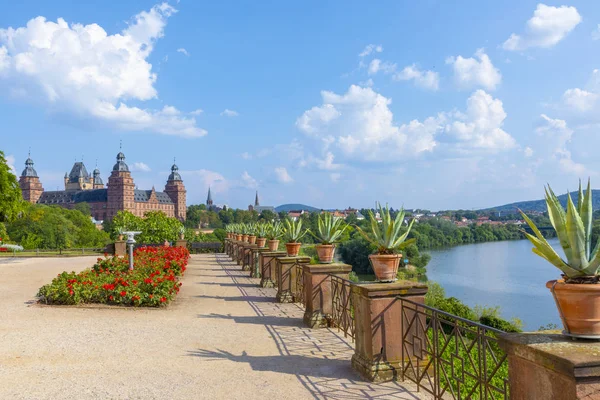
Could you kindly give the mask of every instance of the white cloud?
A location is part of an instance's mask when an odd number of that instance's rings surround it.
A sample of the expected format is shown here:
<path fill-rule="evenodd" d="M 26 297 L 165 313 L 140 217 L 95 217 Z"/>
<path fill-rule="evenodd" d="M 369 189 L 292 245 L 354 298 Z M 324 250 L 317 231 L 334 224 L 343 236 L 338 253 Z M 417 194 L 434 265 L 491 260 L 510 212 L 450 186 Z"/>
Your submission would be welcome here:
<path fill-rule="evenodd" d="M 533 154 L 534 153 L 532 148 L 528 147 L 525 147 L 524 152 L 525 157 L 531 157 Z"/>
<path fill-rule="evenodd" d="M 480 150 L 489 151 L 497 151 L 512 148 L 515 144 L 514 139 L 502 129 L 506 115 L 501 101 L 480 90 L 473 93 L 467 102 L 467 109 L 465 113 L 455 112 L 442 113 L 429 117 L 422 121 L 414 120 L 404 124 L 396 124 L 390 109 L 391 100 L 369 88 L 352 85 L 346 94 L 340 95 L 327 91 L 322 91 L 323 104 L 306 111 L 296 122 L 297 128 L 309 136 L 339 147 L 344 155 L 354 160 L 377 161 L 397 161 L 401 158 L 418 156 L 419 154 L 433 151 L 442 143 L 447 149 L 465 152 Z"/>
<path fill-rule="evenodd" d="M 242 159 L 247 160 L 248 160 L 252 159 L 252 155 L 250 153 L 246 152 L 245 152 L 241 154 Z"/>
<path fill-rule="evenodd" d="M 61 18 L 54 22 L 48 21 L 43 17 L 37 17 L 28 21 L 25 27 L 0 29 L 0 88 L 6 87 L 5 93 L 20 93 L 24 97 L 53 112 L 74 114 L 79 118 L 96 120 L 120 129 L 151 131 L 166 134 L 194 137 L 205 136 L 206 131 L 197 127 L 195 119 L 182 116 L 172 107 L 166 105 L 161 111 L 129 106 L 123 102 L 130 100 L 141 102 L 157 98 L 157 92 L 154 86 L 157 76 L 152 70 L 152 65 L 147 61 L 157 40 L 163 36 L 167 18 L 177 11 L 165 2 L 134 16 L 126 29 L 119 33 L 110 35 L 97 24 L 70 24 Z"/>
<path fill-rule="evenodd" d="M 373 59 L 370 63 L 368 69 L 368 74 L 371 75 L 377 74 L 380 71 L 387 74 L 389 73 L 393 73 L 396 69 L 397 68 L 396 64 L 391 63 L 383 61 L 379 59 Z"/>
<path fill-rule="evenodd" d="M 255 189 L 258 187 L 258 183 L 256 179 L 251 176 L 247 171 L 243 171 L 242 178 L 243 186 L 250 189 Z"/>
<path fill-rule="evenodd" d="M 594 108 L 598 99 L 598 94 L 577 88 L 566 90 L 563 95 L 563 100 L 566 105 L 571 108 L 577 111 L 582 112 L 588 111 Z"/>
<path fill-rule="evenodd" d="M 131 169 L 132 171 L 149 172 L 151 171 L 151 168 L 146 164 L 142 162 L 133 162 L 135 163 L 131 164 Z"/>
<path fill-rule="evenodd" d="M 539 150 L 542 156 L 547 156 L 557 161 L 562 171 L 571 174 L 581 176 L 586 173 L 586 169 L 583 164 L 576 162 L 572 159 L 571 151 L 567 147 L 571 141 L 574 132 L 567 124 L 565 120 L 551 118 L 544 114 L 540 115 L 540 121 L 535 131 L 542 138 L 538 142 Z"/>
<path fill-rule="evenodd" d="M 325 170 L 336 170 L 342 167 L 342 165 L 334 163 L 335 156 L 332 152 L 328 152 L 323 159 L 313 157 L 309 157 L 308 163 L 314 163 L 318 169 Z"/>
<path fill-rule="evenodd" d="M 188 51 L 184 48 L 179 48 L 178 47 L 177 52 L 184 54 L 185 56 L 189 56 L 189 55 Z"/>
<path fill-rule="evenodd" d="M 208 189 L 209 185 L 213 192 L 223 193 L 228 191 L 230 187 L 230 182 L 226 180 L 222 174 L 214 171 L 203 169 L 197 170 L 182 171 L 180 172 L 185 181 L 188 188 L 195 187 L 193 188 L 200 187 Z"/>
<path fill-rule="evenodd" d="M 192 115 L 195 115 L 196 116 L 200 115 L 205 111 L 201 109 L 197 109 L 189 113 Z"/>
<path fill-rule="evenodd" d="M 284 167 L 276 167 L 274 171 L 277 179 L 280 183 L 284 183 L 285 184 L 293 182 L 293 179 L 289 174 L 286 168 Z"/>
<path fill-rule="evenodd" d="M 373 53 L 373 52 L 380 53 L 383 51 L 383 47 L 380 45 L 370 44 L 365 47 L 365 48 L 359 55 L 359 57 L 365 57 Z"/>
<path fill-rule="evenodd" d="M 14 175 L 18 176 L 15 166 L 15 157 L 12 155 L 7 155 L 5 158 L 9 169 Z"/>
<path fill-rule="evenodd" d="M 341 177 L 341 174 L 339 173 L 331 173 L 330 176 L 331 181 L 334 182 L 338 182 Z"/>
<path fill-rule="evenodd" d="M 235 117 L 239 116 L 239 113 L 233 110 L 227 109 L 224 110 L 224 111 L 219 114 L 222 116 L 231 117 Z"/>
<path fill-rule="evenodd" d="M 527 21 L 525 31 L 521 36 L 514 33 L 502 44 L 505 50 L 515 51 L 524 50 L 531 47 L 549 48 L 555 45 L 560 41 L 581 22 L 581 17 L 576 8 L 567 6 L 554 7 L 539 3 L 535 11 L 532 18 Z"/>
<path fill-rule="evenodd" d="M 454 73 L 454 79 L 457 85 L 462 88 L 472 88 L 477 86 L 481 86 L 488 90 L 493 90 L 500 84 L 502 77 L 500 72 L 492 63 L 490 59 L 483 49 L 478 49 L 473 58 L 464 58 L 460 55 L 456 57 L 449 57 L 445 62 L 452 65 Z"/>
<path fill-rule="evenodd" d="M 414 64 L 406 67 L 403 70 L 393 75 L 394 80 L 413 80 L 417 86 L 427 89 L 434 90 L 438 90 L 439 86 L 439 75 L 437 72 L 426 70 L 421 70 Z"/>

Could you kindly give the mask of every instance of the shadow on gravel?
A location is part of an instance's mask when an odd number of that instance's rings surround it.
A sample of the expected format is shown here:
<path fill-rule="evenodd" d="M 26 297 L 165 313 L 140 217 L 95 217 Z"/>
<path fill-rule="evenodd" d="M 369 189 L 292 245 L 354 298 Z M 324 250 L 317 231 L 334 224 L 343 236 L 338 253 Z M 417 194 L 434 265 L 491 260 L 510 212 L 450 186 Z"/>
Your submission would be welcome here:
<path fill-rule="evenodd" d="M 218 314 L 213 313 L 208 315 L 198 315 L 198 318 L 225 319 L 232 320 L 236 323 L 243 324 L 261 325 L 270 326 L 302 327 L 303 327 L 303 319 L 272 316 L 237 316 Z"/>
<path fill-rule="evenodd" d="M 248 284 L 240 283 L 226 283 L 206 282 L 197 282 L 197 284 L 208 285 L 216 285 L 224 287 L 248 287 L 255 288 L 257 285 L 254 283 L 246 283 Z"/>
<path fill-rule="evenodd" d="M 255 302 L 259 302 L 270 303 L 274 302 L 274 298 L 270 297 L 248 296 L 227 297 L 217 296 L 201 295 L 197 295 L 196 298 L 216 299 L 228 301 L 232 301 Z"/>

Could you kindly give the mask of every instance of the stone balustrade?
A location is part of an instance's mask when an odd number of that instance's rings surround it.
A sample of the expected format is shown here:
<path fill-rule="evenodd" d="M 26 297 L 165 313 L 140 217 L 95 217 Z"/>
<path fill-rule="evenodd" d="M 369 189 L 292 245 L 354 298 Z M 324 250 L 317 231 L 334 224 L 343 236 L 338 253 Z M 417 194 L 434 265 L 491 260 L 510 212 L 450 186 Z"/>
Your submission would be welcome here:
<path fill-rule="evenodd" d="M 296 294 L 299 292 L 296 285 L 298 281 L 297 276 L 297 268 L 302 268 L 310 263 L 310 257 L 301 257 L 277 257 L 275 260 L 276 267 L 277 285 L 278 290 L 276 297 L 277 301 L 281 303 L 289 303 L 299 301 Z"/>
<path fill-rule="evenodd" d="M 279 257 L 284 257 L 288 254 L 284 251 L 267 251 L 259 254 L 259 264 L 261 272 L 261 279 L 260 286 L 263 287 L 270 288 L 277 287 L 276 260 Z"/>

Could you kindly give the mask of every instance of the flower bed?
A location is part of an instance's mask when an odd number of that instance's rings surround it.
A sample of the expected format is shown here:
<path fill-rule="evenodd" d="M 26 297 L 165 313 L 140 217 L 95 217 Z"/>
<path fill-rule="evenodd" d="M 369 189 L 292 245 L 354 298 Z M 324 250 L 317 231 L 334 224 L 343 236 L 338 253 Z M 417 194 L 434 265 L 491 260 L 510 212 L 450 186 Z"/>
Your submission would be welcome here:
<path fill-rule="evenodd" d="M 53 279 L 51 283 L 40 287 L 38 294 L 41 302 L 49 304 L 67 304 L 98 303 L 131 306 L 143 306 L 158 307 L 167 304 L 174 299 L 179 291 L 181 284 L 177 279 L 185 272 L 189 257 L 189 253 L 186 248 L 178 247 L 143 247 L 136 250 L 134 254 L 134 267 L 132 271 L 128 270 L 128 259 L 115 257 L 98 258 L 97 262 L 92 268 L 79 273 L 71 272 L 63 272 Z"/>

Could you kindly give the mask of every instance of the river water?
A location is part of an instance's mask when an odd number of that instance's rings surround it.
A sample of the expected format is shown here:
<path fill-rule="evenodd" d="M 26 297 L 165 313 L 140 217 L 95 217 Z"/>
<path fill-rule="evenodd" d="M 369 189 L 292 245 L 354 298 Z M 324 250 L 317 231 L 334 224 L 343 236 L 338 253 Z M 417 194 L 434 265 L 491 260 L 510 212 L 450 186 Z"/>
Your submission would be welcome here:
<path fill-rule="evenodd" d="M 562 328 L 554 300 L 549 290 L 545 286 L 546 281 L 560 278 L 560 271 L 545 260 L 531 252 L 532 244 L 526 240 L 513 241 L 491 242 L 465 245 L 429 251 L 431 260 L 427 267 L 427 275 L 430 281 L 435 281 L 443 287 L 448 297 L 453 296 L 461 300 L 471 307 L 476 305 L 489 306 L 501 306 L 501 316 L 508 319 L 516 317 L 522 320 L 525 330 L 538 330 L 540 326 L 552 323 Z M 562 255 L 557 239 L 553 239 L 548 242 Z"/>

